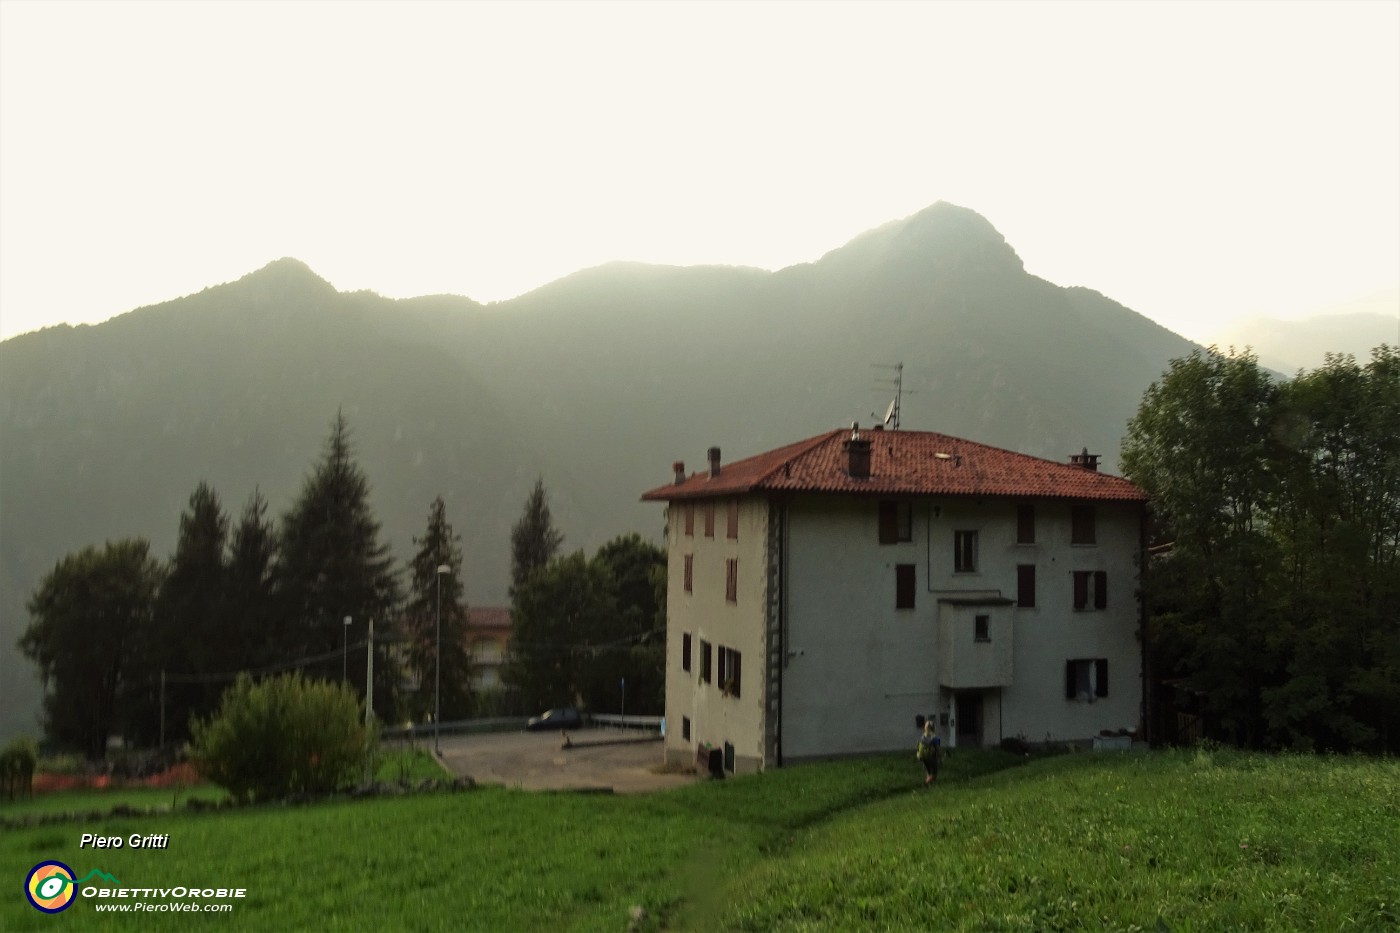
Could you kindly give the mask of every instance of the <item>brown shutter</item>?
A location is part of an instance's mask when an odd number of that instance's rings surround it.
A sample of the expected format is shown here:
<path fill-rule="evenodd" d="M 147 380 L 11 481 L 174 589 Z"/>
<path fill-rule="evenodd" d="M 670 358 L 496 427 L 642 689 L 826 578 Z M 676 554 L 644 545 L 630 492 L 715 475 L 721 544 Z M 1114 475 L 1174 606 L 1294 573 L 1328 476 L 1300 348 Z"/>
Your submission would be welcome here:
<path fill-rule="evenodd" d="M 1095 609 L 1105 609 L 1107 604 L 1106 576 L 1106 572 L 1102 571 L 1098 571 L 1094 573 L 1095 588 Z"/>
<path fill-rule="evenodd" d="M 740 697 L 741 671 L 741 654 L 737 651 L 732 651 L 732 695 L 737 698 Z"/>
<path fill-rule="evenodd" d="M 1096 695 L 1099 697 L 1108 697 L 1108 659 L 1095 659 L 1096 673 Z"/>
<path fill-rule="evenodd" d="M 896 543 L 898 539 L 898 526 L 897 503 L 892 501 L 880 501 L 879 506 L 879 543 L 884 544 Z"/>
<path fill-rule="evenodd" d="M 1089 572 L 1085 571 L 1073 571 L 1073 608 L 1077 610 L 1085 609 L 1088 603 L 1088 594 Z"/>
<path fill-rule="evenodd" d="M 1076 695 L 1076 689 L 1075 662 L 1067 659 L 1065 669 L 1065 695 L 1066 699 L 1075 699 Z"/>
<path fill-rule="evenodd" d="M 1036 566 L 1032 565 L 1017 565 L 1017 588 L 1018 594 L 1017 599 L 1019 607 L 1035 607 L 1035 595 Z"/>
<path fill-rule="evenodd" d="M 1035 542 L 1035 512 L 1034 505 L 1028 504 L 1017 505 L 1017 543 L 1024 544 L 1031 544 Z"/>
<path fill-rule="evenodd" d="M 915 564 L 898 564 L 896 568 L 896 609 L 910 609 L 915 608 Z"/>

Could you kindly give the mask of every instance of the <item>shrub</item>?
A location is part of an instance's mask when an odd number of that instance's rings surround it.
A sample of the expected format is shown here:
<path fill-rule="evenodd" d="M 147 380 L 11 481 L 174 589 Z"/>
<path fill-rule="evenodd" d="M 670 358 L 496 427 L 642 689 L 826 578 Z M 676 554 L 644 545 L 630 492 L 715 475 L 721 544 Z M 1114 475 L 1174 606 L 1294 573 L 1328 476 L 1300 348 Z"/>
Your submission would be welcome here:
<path fill-rule="evenodd" d="M 255 682 L 245 674 L 221 696 L 219 708 L 209 720 L 193 723 L 193 758 L 204 777 L 228 790 L 235 800 L 268 800 L 296 795 L 329 793 L 351 782 L 368 760 L 373 737 L 361 723 L 360 705 L 349 688 L 341 684 L 306 680 L 297 673 Z"/>

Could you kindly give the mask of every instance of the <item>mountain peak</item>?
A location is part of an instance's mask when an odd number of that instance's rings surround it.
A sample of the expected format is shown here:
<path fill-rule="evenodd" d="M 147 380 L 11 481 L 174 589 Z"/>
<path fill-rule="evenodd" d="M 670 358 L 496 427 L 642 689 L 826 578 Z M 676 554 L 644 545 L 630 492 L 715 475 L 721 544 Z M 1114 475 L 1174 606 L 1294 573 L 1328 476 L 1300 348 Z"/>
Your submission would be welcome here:
<path fill-rule="evenodd" d="M 1013 249 L 989 221 L 973 210 L 946 202 L 940 201 L 910 216 L 883 225 L 860 235 L 823 257 L 822 262 L 832 260 L 843 264 L 864 265 L 873 270 L 891 264 L 910 262 L 943 267 L 965 266 L 971 263 L 1024 271 L 1023 263 Z"/>
<path fill-rule="evenodd" d="M 265 286 L 304 289 L 308 287 L 335 292 L 335 287 L 314 272 L 306 263 L 291 257 L 284 257 L 274 260 L 261 268 L 242 277 L 239 283 L 255 283 Z"/>

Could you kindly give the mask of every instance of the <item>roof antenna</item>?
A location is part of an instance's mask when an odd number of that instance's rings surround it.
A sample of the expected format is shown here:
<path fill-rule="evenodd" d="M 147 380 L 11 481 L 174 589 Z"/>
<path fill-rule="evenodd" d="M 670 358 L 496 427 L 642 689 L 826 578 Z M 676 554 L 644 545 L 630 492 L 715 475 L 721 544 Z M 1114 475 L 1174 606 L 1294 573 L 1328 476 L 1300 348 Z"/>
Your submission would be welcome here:
<path fill-rule="evenodd" d="M 870 364 L 877 368 L 892 369 L 896 372 L 893 379 L 878 380 L 887 385 L 892 384 L 895 390 L 895 394 L 886 411 L 882 423 L 893 430 L 898 430 L 900 425 L 900 414 L 903 390 L 902 385 L 902 361 L 895 364 Z M 876 417 L 876 413 L 872 412 L 872 417 Z"/>

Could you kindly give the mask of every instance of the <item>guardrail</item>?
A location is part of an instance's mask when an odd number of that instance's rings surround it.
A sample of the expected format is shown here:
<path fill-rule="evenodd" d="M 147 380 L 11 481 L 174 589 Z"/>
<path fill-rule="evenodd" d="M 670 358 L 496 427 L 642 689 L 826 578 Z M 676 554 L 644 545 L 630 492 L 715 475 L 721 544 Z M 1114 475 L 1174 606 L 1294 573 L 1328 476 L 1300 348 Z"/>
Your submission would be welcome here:
<path fill-rule="evenodd" d="M 439 731 L 444 734 L 481 734 L 520 731 L 526 728 L 528 717 L 497 717 L 441 722 Z M 408 739 L 424 737 L 431 737 L 434 733 L 434 724 L 430 723 L 416 723 L 406 726 L 382 727 L 380 733 L 382 738 L 393 739 Z"/>
<path fill-rule="evenodd" d="M 602 714 L 594 714 L 587 717 L 587 721 L 593 725 L 612 728 L 633 729 L 658 732 L 662 730 L 663 717 L 657 716 L 645 716 Z"/>

